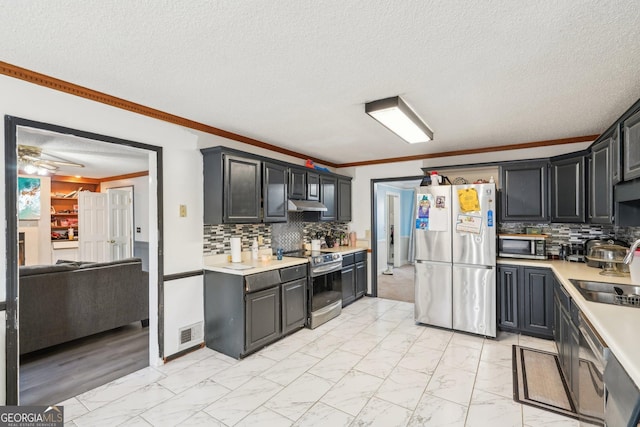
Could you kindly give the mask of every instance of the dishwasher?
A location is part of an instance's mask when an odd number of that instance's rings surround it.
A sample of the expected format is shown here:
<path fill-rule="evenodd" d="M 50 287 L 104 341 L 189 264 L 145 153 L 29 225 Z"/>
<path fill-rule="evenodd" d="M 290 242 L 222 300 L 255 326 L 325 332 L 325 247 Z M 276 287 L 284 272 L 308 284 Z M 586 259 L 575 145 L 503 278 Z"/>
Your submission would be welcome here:
<path fill-rule="evenodd" d="M 580 312 L 579 321 L 579 374 L 577 399 L 581 426 L 604 426 L 606 393 L 605 392 L 604 373 L 606 361 L 609 354 L 609 350 L 606 344 L 594 329 L 587 319 Z"/>
<path fill-rule="evenodd" d="M 604 417 L 606 426 L 614 426 L 635 427 L 640 425 L 640 392 L 637 387 L 619 362 L 614 356 L 613 353 L 609 353 L 604 373 L 604 378 L 607 385 L 607 394 Z"/>

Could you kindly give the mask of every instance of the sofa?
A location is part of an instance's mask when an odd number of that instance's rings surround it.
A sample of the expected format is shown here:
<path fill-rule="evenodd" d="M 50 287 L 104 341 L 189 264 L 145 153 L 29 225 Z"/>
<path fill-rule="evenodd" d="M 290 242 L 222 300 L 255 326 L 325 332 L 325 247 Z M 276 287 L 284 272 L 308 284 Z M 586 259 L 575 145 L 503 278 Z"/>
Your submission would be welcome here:
<path fill-rule="evenodd" d="M 122 260 L 102 263 L 62 261 L 55 265 L 21 266 L 19 270 L 19 339 L 20 355 L 140 321 L 144 327 L 148 325 L 149 303 L 148 273 L 142 270 L 141 258 L 128 258 Z"/>

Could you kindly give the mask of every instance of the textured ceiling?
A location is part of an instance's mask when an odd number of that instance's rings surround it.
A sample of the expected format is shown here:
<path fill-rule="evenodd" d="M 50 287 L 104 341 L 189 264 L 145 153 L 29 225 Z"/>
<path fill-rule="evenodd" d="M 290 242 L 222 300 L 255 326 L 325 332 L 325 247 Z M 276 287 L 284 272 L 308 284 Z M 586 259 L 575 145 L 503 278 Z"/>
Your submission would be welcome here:
<path fill-rule="evenodd" d="M 83 164 L 83 168 L 63 165 L 58 165 L 57 175 L 74 176 L 78 175 L 88 178 L 101 178 L 118 176 L 138 172 L 148 171 L 149 158 L 148 152 L 144 150 L 121 145 L 102 142 L 71 135 L 26 127 L 18 127 L 17 140 L 19 145 L 39 147 L 42 151 L 40 158 L 49 160 L 57 158 L 76 163 Z"/>
<path fill-rule="evenodd" d="M 337 163 L 352 162 L 563 138 L 601 133 L 640 96 L 640 7 L 638 1 L 516 1 L 512 0 L 388 1 L 193 1 L 117 0 L 103 1 L 43 0 L 0 3 L 0 60 L 215 127 Z M 400 94 L 434 131 L 435 141 L 409 146 L 364 114 L 364 102 Z"/>

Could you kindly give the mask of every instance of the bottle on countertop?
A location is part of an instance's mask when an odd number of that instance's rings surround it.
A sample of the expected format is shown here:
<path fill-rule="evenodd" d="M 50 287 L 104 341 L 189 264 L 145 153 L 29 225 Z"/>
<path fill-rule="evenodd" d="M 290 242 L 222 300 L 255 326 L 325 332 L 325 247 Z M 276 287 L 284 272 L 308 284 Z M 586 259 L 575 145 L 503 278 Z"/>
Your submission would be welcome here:
<path fill-rule="evenodd" d="M 259 250 L 258 242 L 257 238 L 254 238 L 251 248 L 252 255 L 252 259 L 254 260 L 258 260 L 258 256 Z"/>

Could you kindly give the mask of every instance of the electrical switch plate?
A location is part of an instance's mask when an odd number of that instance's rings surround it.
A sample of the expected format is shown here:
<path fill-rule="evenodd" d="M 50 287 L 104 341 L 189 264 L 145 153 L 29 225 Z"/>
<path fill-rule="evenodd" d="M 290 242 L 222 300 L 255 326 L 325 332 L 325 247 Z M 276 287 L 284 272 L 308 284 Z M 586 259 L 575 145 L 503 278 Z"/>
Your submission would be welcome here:
<path fill-rule="evenodd" d="M 186 217 L 187 215 L 187 209 L 186 205 L 180 205 L 180 217 Z"/>

